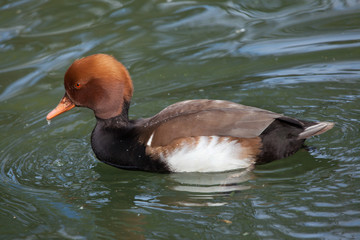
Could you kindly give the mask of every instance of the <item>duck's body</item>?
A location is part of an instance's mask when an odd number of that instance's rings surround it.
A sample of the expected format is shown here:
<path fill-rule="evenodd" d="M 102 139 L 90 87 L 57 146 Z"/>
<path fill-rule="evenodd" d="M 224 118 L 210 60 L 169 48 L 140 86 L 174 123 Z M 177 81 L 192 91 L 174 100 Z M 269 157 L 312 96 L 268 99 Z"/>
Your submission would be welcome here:
<path fill-rule="evenodd" d="M 173 104 L 151 118 L 135 120 L 128 120 L 128 111 L 132 94 L 132 83 L 129 75 L 124 67 L 112 57 L 104 54 L 97 54 L 76 61 L 68 70 L 65 76 L 65 83 L 66 94 L 56 109 L 47 115 L 48 120 L 76 106 L 84 106 L 93 109 L 97 120 L 96 126 L 92 132 L 91 141 L 93 150 L 98 159 L 106 163 L 120 168 L 164 172 L 204 172 L 225 171 L 242 168 L 246 168 L 259 163 L 264 163 L 289 156 L 301 148 L 306 138 L 323 133 L 333 127 L 333 123 L 323 122 L 309 122 L 299 120 L 261 109 L 220 100 L 189 100 Z"/>

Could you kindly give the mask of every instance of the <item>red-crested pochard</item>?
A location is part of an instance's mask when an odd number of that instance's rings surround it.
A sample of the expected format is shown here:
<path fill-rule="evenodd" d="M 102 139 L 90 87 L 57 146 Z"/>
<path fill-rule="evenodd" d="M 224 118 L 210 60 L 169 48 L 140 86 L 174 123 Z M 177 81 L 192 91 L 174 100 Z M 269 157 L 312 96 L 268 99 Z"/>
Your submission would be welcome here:
<path fill-rule="evenodd" d="M 76 106 L 89 108 L 93 110 L 97 121 L 91 136 L 91 144 L 96 157 L 103 162 L 119 168 L 164 172 L 216 172 L 244 168 L 286 157 L 294 153 L 302 147 L 306 138 L 323 133 L 332 128 L 334 124 L 329 122 L 312 122 L 300 120 L 265 110 L 221 100 L 191 100 L 179 102 L 169 106 L 154 116 L 149 118 L 134 120 L 129 120 L 128 112 L 133 92 L 133 85 L 129 74 L 125 67 L 113 57 L 105 54 L 95 54 L 75 61 L 68 69 L 64 78 L 65 94 L 56 108 L 45 117 L 49 120 L 60 114 L 69 110 Z"/>

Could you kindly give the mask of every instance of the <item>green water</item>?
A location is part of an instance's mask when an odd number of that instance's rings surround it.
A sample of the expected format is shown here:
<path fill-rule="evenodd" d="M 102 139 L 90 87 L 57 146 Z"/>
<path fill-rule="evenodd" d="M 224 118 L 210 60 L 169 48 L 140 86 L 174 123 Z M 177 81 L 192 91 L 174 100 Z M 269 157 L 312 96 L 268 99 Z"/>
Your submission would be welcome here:
<path fill-rule="evenodd" d="M 87 1 L 5 0 L 0 2 L 0 122 L 1 130 L 0 153 L 0 239 L 360 239 L 360 153 L 360 2 L 355 0 L 301 1 L 165 1 Z M 302 150 L 292 157 L 257 167 L 253 170 L 211 174 L 161 174 L 120 170 L 97 161 L 91 150 L 89 139 L 95 120 L 90 110 L 77 108 L 54 119 L 49 127 L 44 117 L 58 102 L 63 95 L 63 75 L 69 65 L 77 58 L 100 52 L 112 54 L 126 65 L 134 81 L 135 91 L 130 112 L 131 118 L 149 117 L 175 101 L 198 98 L 223 99 L 267 109 L 302 119 L 337 122 L 333 130 L 308 140 L 309 151 Z"/>

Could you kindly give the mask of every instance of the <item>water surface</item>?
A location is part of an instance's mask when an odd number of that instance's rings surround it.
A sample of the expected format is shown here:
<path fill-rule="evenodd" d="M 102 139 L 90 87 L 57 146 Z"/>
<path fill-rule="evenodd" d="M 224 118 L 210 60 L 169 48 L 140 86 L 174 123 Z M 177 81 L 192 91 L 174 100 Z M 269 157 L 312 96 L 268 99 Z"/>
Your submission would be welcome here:
<path fill-rule="evenodd" d="M 287 239 L 360 239 L 360 139 L 360 1 L 221 1 L 217 2 L 195 1 L 59 1 L 11 0 L 0 3 L 0 121 L 1 131 L 0 152 L 0 234 L 2 239 Z M 63 75 L 67 68 L 75 59 L 99 52 L 111 54 L 124 63 L 129 70 L 134 82 L 135 90 L 130 112 L 130 118 L 148 117 L 177 101 L 202 98 L 223 99 L 266 109 L 302 119 L 337 122 L 333 130 L 308 140 L 309 150 L 302 150 L 293 156 L 248 170 L 220 173 L 198 173 L 160 174 L 120 170 L 97 161 L 91 150 L 89 139 L 95 120 L 90 110 L 77 108 L 54 119 L 49 127 L 45 119 L 46 114 L 56 105 L 63 94 Z"/>

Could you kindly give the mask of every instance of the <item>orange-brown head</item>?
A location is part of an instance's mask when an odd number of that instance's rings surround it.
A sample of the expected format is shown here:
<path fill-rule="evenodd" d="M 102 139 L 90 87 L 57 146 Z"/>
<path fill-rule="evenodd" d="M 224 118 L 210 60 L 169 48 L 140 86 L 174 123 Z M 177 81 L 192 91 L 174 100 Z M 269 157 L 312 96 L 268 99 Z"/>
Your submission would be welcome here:
<path fill-rule="evenodd" d="M 104 54 L 96 54 L 76 60 L 69 68 L 65 74 L 64 80 L 65 94 L 56 108 L 49 113 L 46 118 L 49 120 L 60 114 L 69 110 L 76 106 L 85 107 L 92 109 L 97 117 L 103 119 L 108 119 L 121 114 L 125 100 L 128 104 L 130 102 L 133 92 L 133 85 L 129 73 L 123 65 L 112 56 Z"/>

